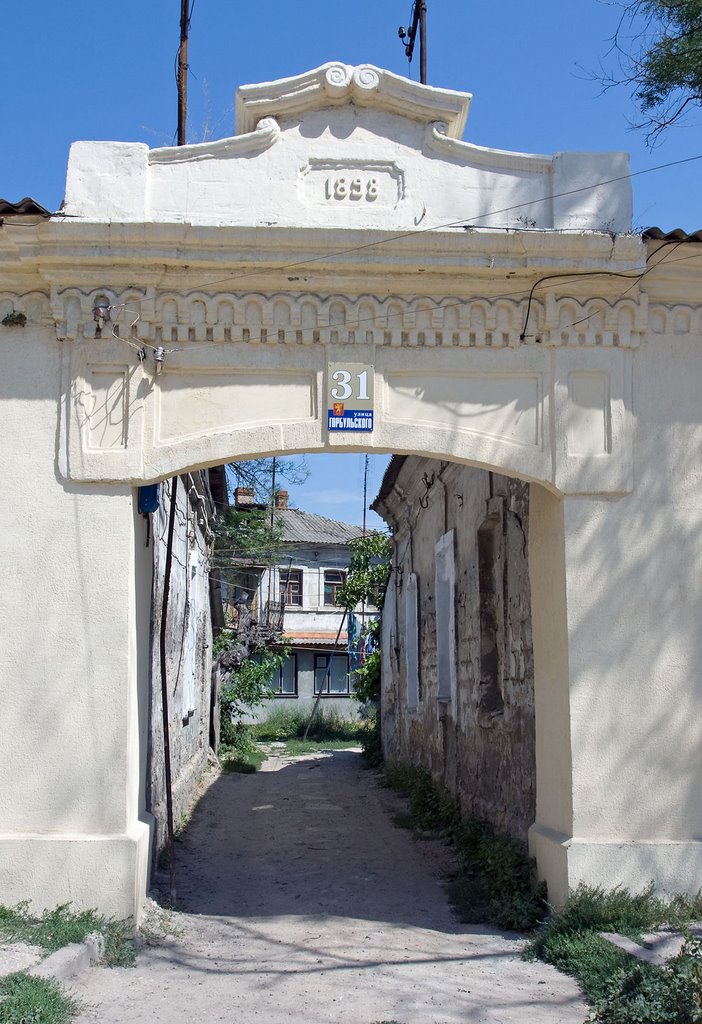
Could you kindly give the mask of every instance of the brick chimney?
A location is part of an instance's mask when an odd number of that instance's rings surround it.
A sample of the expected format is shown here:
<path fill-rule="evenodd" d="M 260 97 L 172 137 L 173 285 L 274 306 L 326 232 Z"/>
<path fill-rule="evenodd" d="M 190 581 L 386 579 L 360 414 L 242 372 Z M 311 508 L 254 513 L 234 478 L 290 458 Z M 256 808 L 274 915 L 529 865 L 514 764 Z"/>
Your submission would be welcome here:
<path fill-rule="evenodd" d="M 254 488 L 246 487 L 237 487 L 234 492 L 235 508 L 249 507 L 254 505 Z"/>
<path fill-rule="evenodd" d="M 275 492 L 274 501 L 274 505 L 276 509 L 288 509 L 288 504 L 289 492 L 285 490 L 280 490 Z"/>

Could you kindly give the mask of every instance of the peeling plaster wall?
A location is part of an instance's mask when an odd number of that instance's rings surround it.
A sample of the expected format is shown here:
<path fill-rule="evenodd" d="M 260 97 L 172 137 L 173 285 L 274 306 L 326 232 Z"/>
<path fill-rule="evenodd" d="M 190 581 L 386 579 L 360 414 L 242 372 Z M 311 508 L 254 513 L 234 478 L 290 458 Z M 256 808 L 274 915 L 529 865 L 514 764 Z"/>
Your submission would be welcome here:
<path fill-rule="evenodd" d="M 198 472 L 180 477 L 176 495 L 176 513 L 166 635 L 170 746 L 175 825 L 188 812 L 196 796 L 199 780 L 206 764 L 209 747 L 212 681 L 212 630 L 209 591 L 210 562 L 206 536 L 207 526 L 197 494 L 206 499 L 208 510 L 212 508 L 205 472 Z M 158 853 L 166 843 L 167 823 L 159 645 L 171 488 L 171 481 L 161 485 L 161 501 L 158 511 L 152 514 L 154 576 L 151 624 L 152 638 L 150 760 L 147 781 L 147 806 L 155 819 L 154 852 Z"/>
<path fill-rule="evenodd" d="M 473 468 L 410 456 L 404 461 L 390 494 L 381 501 L 379 510 L 394 527 L 394 568 L 390 585 L 394 592 L 385 612 L 386 655 L 384 668 L 383 723 L 386 756 L 428 766 L 435 780 L 456 796 L 464 812 L 488 819 L 500 830 L 525 840 L 535 815 L 534 679 L 528 558 L 528 484 Z M 436 543 L 448 536 L 444 544 L 452 545 L 454 572 L 455 688 L 449 700 L 440 700 L 440 639 L 437 635 Z M 415 643 L 418 649 L 418 701 L 413 695 L 408 652 Z M 411 608 L 413 586 L 417 593 L 416 635 Z"/>

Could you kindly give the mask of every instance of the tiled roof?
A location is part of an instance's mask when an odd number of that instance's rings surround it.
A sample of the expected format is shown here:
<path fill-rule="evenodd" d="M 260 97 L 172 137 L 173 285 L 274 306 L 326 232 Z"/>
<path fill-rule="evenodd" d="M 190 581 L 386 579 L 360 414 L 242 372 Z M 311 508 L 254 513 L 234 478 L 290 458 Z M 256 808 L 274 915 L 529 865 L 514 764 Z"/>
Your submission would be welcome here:
<path fill-rule="evenodd" d="M 25 197 L 17 203 L 12 203 L 4 199 L 0 199 L 0 217 L 36 215 L 48 218 L 51 216 L 50 212 L 29 197 Z"/>
<path fill-rule="evenodd" d="M 642 232 L 642 237 L 647 240 L 659 240 L 683 242 L 702 242 L 702 229 L 692 233 L 685 232 L 683 229 L 679 228 L 666 232 L 657 227 L 651 227 Z"/>
<path fill-rule="evenodd" d="M 275 519 L 283 524 L 283 533 L 282 540 L 286 543 L 299 543 L 303 542 L 324 545 L 342 545 L 363 536 L 363 531 L 361 527 L 344 523 L 298 509 L 288 508 L 275 510 Z"/>

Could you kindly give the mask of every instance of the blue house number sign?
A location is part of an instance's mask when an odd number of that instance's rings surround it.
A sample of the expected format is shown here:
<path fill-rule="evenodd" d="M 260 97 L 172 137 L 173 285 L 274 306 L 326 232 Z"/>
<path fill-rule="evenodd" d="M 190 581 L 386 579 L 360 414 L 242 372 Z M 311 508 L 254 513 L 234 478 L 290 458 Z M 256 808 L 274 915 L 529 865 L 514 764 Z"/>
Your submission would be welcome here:
<path fill-rule="evenodd" d="M 328 431 L 372 432 L 373 428 L 374 412 L 374 368 L 370 365 L 358 363 L 328 363 L 327 389 Z"/>

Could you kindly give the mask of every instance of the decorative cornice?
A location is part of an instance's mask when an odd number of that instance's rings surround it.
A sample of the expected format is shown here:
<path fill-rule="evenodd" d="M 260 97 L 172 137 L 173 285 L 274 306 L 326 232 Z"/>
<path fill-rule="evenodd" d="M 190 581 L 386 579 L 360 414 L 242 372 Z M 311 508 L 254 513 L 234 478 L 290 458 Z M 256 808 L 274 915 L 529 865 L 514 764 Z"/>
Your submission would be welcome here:
<path fill-rule="evenodd" d="M 214 159 L 234 158 L 245 154 L 261 152 L 271 147 L 280 138 L 280 128 L 274 117 L 267 117 L 260 120 L 254 130 L 246 134 L 215 141 L 179 147 L 167 147 L 150 150 L 148 154 L 148 164 L 174 164 Z"/>
<path fill-rule="evenodd" d="M 237 92 L 236 109 L 237 134 L 252 132 L 262 117 L 290 117 L 331 106 L 352 103 L 397 114 L 422 122 L 442 121 L 446 123 L 448 136 L 459 139 L 463 133 L 471 99 L 471 94 L 421 85 L 382 69 L 366 64 L 355 67 L 338 62 L 330 62 L 301 75 L 268 83 L 242 86 Z"/>
<path fill-rule="evenodd" d="M 488 168 L 501 172 L 508 171 L 525 171 L 533 173 L 550 174 L 553 166 L 553 157 L 546 155 L 522 153 L 477 146 L 456 138 L 451 135 L 445 122 L 436 121 L 428 125 L 425 131 L 425 148 L 430 151 L 475 167 Z"/>
<path fill-rule="evenodd" d="M 396 347 L 449 347 L 506 349 L 533 346 L 637 347 L 648 326 L 646 295 L 611 302 L 605 298 L 591 298 L 582 302 L 572 297 L 548 298 L 532 303 L 525 332 L 526 304 L 525 300 L 450 297 L 384 298 L 368 295 L 352 298 L 342 295 L 237 293 L 175 292 L 131 289 L 118 293 L 108 290 L 84 292 L 74 288 L 54 293 L 51 306 L 60 338 L 90 342 L 97 334 L 92 310 L 98 305 L 112 306 L 110 326 L 123 339 L 180 350 L 205 344 L 330 345 L 360 344 Z"/>

